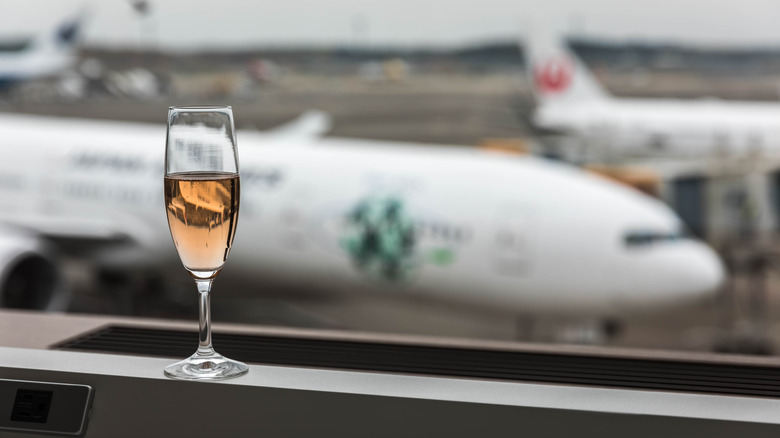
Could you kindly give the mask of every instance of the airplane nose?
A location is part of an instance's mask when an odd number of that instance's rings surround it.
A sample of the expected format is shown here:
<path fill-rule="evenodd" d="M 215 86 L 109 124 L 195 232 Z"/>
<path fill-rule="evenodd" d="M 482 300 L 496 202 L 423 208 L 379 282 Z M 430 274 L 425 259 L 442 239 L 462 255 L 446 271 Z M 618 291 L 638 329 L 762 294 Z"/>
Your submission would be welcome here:
<path fill-rule="evenodd" d="M 680 274 L 681 287 L 685 288 L 688 295 L 693 297 L 707 295 L 711 294 L 719 288 L 725 280 L 726 276 L 725 268 L 719 256 L 708 246 L 700 242 L 691 242 L 689 262 L 687 266 L 679 266 L 679 269 L 685 271 Z"/>
<path fill-rule="evenodd" d="M 615 304 L 623 310 L 646 310 L 693 303 L 713 295 L 723 283 L 726 277 L 725 268 L 717 254 L 709 247 L 702 242 L 688 240 L 659 245 L 630 257 L 631 262 L 612 273 L 610 277 L 621 290 L 616 295 Z"/>

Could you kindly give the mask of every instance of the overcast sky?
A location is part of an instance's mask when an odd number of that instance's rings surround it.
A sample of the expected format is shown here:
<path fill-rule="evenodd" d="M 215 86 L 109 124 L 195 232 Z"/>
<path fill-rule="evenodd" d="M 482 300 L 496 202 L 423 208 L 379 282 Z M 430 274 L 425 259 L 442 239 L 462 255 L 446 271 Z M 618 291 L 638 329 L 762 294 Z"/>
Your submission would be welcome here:
<path fill-rule="evenodd" d="M 532 1 L 514 0 L 398 0 L 394 1 L 358 0 L 150 0 L 150 16 L 140 21 L 126 0 L 79 1 L 73 0 L 0 0 L 0 36 L 29 33 L 78 10 L 80 5 L 87 4 L 89 18 L 85 30 L 86 43 L 94 45 L 116 46 L 158 45 L 167 49 L 225 48 L 276 45 L 338 45 L 359 43 L 368 45 L 453 46 L 491 40 L 515 38 L 523 29 L 552 27 L 573 30 L 590 37 L 619 38 L 668 42 L 677 41 L 701 45 L 755 45 L 780 47 L 780 0 L 743 0 L 726 2 L 714 0 L 536 0 Z"/>

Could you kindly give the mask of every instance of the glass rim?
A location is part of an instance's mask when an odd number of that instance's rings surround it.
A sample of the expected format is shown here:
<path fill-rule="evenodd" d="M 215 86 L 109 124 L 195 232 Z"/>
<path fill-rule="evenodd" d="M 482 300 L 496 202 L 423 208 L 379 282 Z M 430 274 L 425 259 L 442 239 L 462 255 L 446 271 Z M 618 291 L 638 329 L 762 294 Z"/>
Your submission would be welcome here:
<path fill-rule="evenodd" d="M 182 111 L 194 111 L 192 112 L 201 111 L 226 110 L 232 110 L 232 106 L 228 105 L 190 105 L 186 106 L 169 106 L 169 111 L 173 110 Z"/>

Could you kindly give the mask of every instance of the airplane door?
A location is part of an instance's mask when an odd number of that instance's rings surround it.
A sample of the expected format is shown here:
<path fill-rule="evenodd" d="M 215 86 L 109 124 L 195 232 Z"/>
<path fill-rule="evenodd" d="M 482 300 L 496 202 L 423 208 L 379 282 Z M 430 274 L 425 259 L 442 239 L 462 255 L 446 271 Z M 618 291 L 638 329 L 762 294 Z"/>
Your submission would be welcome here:
<path fill-rule="evenodd" d="M 493 232 L 490 243 L 492 270 L 502 275 L 515 276 L 526 276 L 531 272 L 533 264 L 534 247 L 533 236 L 533 217 L 529 209 L 518 205 L 509 205 L 500 208 L 494 221 Z"/>
<path fill-rule="evenodd" d="M 15 148 L 12 157 L 0 162 L 0 217 L 10 222 L 19 217 L 28 217 L 37 213 L 46 206 L 42 201 L 39 192 L 46 190 L 51 190 L 42 176 L 50 173 L 52 168 L 48 154 L 41 150 L 38 144 L 24 143 L 20 147 Z"/>
<path fill-rule="evenodd" d="M 279 246 L 288 250 L 300 251 L 306 249 L 311 239 L 311 205 L 315 202 L 312 187 L 300 185 L 290 189 L 287 199 L 280 201 L 275 208 L 269 211 L 270 216 L 277 221 L 275 237 Z"/>

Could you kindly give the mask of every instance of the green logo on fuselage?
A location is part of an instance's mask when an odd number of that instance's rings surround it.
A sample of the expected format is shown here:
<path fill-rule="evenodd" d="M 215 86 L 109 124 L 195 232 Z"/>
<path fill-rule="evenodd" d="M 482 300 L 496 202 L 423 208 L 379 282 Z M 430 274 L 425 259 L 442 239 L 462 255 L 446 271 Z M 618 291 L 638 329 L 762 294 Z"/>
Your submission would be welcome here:
<path fill-rule="evenodd" d="M 419 217 L 413 217 L 403 199 L 397 196 L 372 196 L 359 201 L 355 207 L 348 211 L 344 219 L 343 237 L 339 240 L 342 247 L 356 266 L 371 277 L 379 280 L 396 283 L 408 279 L 426 263 L 442 267 L 455 263 L 455 253 L 454 246 L 461 244 L 468 238 L 468 234 L 463 230 L 441 221 Z"/>
<path fill-rule="evenodd" d="M 391 281 L 397 281 L 406 277 L 416 267 L 415 252 L 417 241 L 413 222 L 407 213 L 401 200 L 395 197 L 377 198 L 364 199 L 348 213 L 346 220 L 348 229 L 347 236 L 342 240 L 342 244 L 355 264 L 362 270 L 375 277 Z"/>

